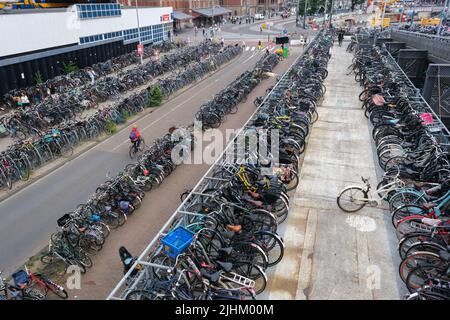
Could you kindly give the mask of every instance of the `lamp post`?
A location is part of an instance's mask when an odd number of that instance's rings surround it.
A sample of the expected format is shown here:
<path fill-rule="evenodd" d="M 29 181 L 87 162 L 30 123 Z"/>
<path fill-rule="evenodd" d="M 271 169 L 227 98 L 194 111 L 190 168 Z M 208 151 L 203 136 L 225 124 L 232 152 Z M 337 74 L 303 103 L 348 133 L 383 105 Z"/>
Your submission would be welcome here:
<path fill-rule="evenodd" d="M 307 8 L 307 4 L 308 0 L 305 0 L 304 14 L 303 19 L 303 29 L 307 30 L 306 29 L 306 22 Z"/>
<path fill-rule="evenodd" d="M 138 5 L 137 0 L 135 0 L 136 15 L 137 19 L 138 32 L 138 36 L 139 46 L 142 46 L 141 36 L 140 29 L 139 15 L 138 10 Z M 143 64 L 143 54 L 144 53 L 140 54 L 140 64 Z"/>

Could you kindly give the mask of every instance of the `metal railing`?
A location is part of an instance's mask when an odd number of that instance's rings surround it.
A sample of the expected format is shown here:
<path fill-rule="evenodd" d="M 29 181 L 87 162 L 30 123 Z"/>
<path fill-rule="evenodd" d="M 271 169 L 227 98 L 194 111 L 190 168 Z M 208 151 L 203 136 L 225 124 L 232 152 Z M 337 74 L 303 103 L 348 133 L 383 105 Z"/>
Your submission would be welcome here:
<path fill-rule="evenodd" d="M 419 104 L 426 112 L 433 114 L 433 119 L 435 122 L 431 125 L 429 127 L 434 129 L 439 128 L 439 131 L 433 131 L 432 134 L 437 137 L 440 144 L 446 146 L 450 146 L 449 142 L 450 136 L 450 132 L 438 116 L 427 102 L 420 93 L 420 89 L 416 88 L 409 78 L 398 64 L 395 58 L 391 54 L 384 44 L 381 48 L 386 55 L 388 61 L 402 76 L 403 80 L 415 93 L 415 97 L 408 97 L 408 99 L 412 100 L 415 104 Z"/>
<path fill-rule="evenodd" d="M 291 70 L 309 49 L 322 32 L 321 30 L 305 47 L 302 54 L 299 55 L 294 62 L 283 75 L 270 91 L 236 135 L 227 145 L 226 147 L 184 200 L 167 221 L 157 234 L 146 247 L 131 267 L 108 296 L 106 300 L 123 300 L 126 294 L 138 286 L 144 276 L 148 277 L 149 267 L 168 268 L 162 265 L 151 263 L 144 257 L 151 255 L 153 256 L 161 251 L 162 247 L 159 241 L 167 232 L 179 225 L 182 225 L 187 217 L 194 215 L 201 216 L 201 215 L 186 210 L 187 205 L 191 206 L 201 202 L 201 196 L 211 196 L 202 192 L 207 189 L 216 188 L 220 182 L 224 181 L 223 179 L 212 177 L 212 173 L 223 164 L 227 153 L 230 148 L 234 146 L 234 142 L 241 136 L 248 125 L 254 119 L 256 114 L 265 104 L 275 91 L 281 85 L 285 85 L 285 79 Z M 142 269 L 135 276 L 131 276 L 137 265 L 141 265 Z"/>

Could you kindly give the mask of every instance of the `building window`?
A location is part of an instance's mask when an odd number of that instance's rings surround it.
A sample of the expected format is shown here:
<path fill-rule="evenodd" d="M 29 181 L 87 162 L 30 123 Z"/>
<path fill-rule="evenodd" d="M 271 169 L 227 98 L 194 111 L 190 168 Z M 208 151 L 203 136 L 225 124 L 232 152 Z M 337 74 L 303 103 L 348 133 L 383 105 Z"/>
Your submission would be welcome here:
<path fill-rule="evenodd" d="M 82 20 L 89 19 L 97 18 L 112 17 L 121 16 L 120 4 L 77 4 L 78 18 Z"/>

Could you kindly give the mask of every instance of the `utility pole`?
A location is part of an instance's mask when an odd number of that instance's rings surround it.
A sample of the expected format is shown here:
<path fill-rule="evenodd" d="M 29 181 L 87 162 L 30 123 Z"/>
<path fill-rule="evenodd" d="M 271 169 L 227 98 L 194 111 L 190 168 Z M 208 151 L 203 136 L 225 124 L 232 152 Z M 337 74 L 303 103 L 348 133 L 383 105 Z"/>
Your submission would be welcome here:
<path fill-rule="evenodd" d="M 139 15 L 138 10 L 138 4 L 137 0 L 135 0 L 136 15 L 137 19 L 138 33 L 138 37 L 139 45 L 142 46 L 141 36 L 140 29 Z M 143 54 L 144 53 L 140 54 L 140 64 L 143 64 Z"/>
<path fill-rule="evenodd" d="M 304 14 L 303 17 L 303 29 L 307 30 L 306 29 L 306 22 L 307 8 L 307 4 L 308 0 L 305 0 Z"/>
<path fill-rule="evenodd" d="M 417 2 L 419 0 L 416 0 L 413 5 L 413 11 L 411 19 L 410 27 L 412 27 L 415 15 L 415 11 Z"/>
<path fill-rule="evenodd" d="M 438 37 L 440 35 L 444 19 L 445 20 L 446 20 L 448 13 L 449 6 L 450 4 L 450 0 L 447 0 L 445 4 L 445 6 L 443 12 L 442 12 L 440 21 L 439 26 L 437 32 Z"/>
<path fill-rule="evenodd" d="M 386 7 L 387 0 L 383 0 L 383 9 L 381 23 L 381 31 L 383 31 L 384 25 L 384 19 L 385 15 Z"/>
<path fill-rule="evenodd" d="M 332 21 L 333 5 L 333 0 L 331 0 L 330 14 L 329 17 L 329 25 L 331 28 Z"/>

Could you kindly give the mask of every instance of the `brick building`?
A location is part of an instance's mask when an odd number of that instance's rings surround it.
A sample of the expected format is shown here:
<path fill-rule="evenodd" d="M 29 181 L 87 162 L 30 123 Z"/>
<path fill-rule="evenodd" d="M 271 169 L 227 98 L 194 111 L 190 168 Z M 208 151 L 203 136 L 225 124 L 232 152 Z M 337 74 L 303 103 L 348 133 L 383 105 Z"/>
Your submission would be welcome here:
<path fill-rule="evenodd" d="M 162 0 L 137 0 L 138 6 L 157 7 L 172 6 L 174 11 L 181 12 L 193 16 L 194 20 L 203 15 L 201 13 L 195 12 L 195 9 L 210 9 L 214 6 L 216 11 L 214 15 L 222 14 L 221 13 L 220 9 L 221 7 L 232 11 L 222 15 L 230 14 L 231 16 L 237 15 L 239 16 L 247 14 L 253 15 L 258 12 L 265 13 L 268 11 L 276 12 L 283 6 L 284 0 L 172 0 L 168 1 Z M 134 6 L 136 0 L 120 0 L 121 3 L 128 6 Z M 207 18 L 208 13 L 204 12 L 205 13 L 204 17 Z"/>

